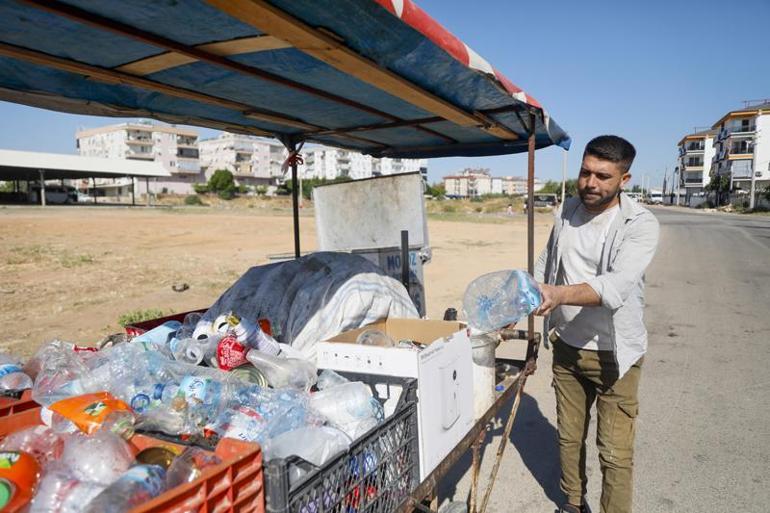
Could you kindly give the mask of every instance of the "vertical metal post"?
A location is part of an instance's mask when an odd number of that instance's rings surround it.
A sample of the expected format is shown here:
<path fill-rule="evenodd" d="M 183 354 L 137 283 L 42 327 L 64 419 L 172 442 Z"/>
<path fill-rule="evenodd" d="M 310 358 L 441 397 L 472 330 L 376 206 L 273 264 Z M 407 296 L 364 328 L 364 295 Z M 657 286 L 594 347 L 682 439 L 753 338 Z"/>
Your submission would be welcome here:
<path fill-rule="evenodd" d="M 401 230 L 401 281 L 409 293 L 409 276 L 410 272 L 409 257 L 409 239 L 408 230 Z"/>
<path fill-rule="evenodd" d="M 290 155 L 289 153 L 292 177 L 292 198 L 294 239 L 295 253 L 295 258 L 300 258 L 300 243 L 299 220 L 299 202 L 298 197 L 300 192 L 299 190 L 297 166 L 296 158 L 292 158 L 292 153 L 296 150 L 296 145 L 293 143 L 289 149 Z"/>
<path fill-rule="evenodd" d="M 527 179 L 527 245 L 528 273 L 534 276 L 534 204 L 535 150 L 536 116 L 534 111 L 530 111 L 529 116 L 528 158 Z M 528 317 L 528 339 L 527 360 L 537 357 L 537 344 L 535 343 L 534 320 L 534 315 L 530 314 Z"/>
<path fill-rule="evenodd" d="M 93 199 L 93 203 L 96 204 L 97 202 L 97 193 L 96 188 L 95 179 L 96 178 L 92 177 L 92 187 Z"/>
<path fill-rule="evenodd" d="M 567 150 L 563 151 L 562 175 L 561 201 L 562 206 L 566 198 L 565 197 L 566 188 L 567 170 Z"/>
<path fill-rule="evenodd" d="M 145 177 L 146 193 L 146 205 L 149 206 L 151 205 L 150 194 L 149 181 L 149 177 Z"/>
<path fill-rule="evenodd" d="M 45 207 L 46 205 L 46 196 L 45 181 L 45 177 L 44 170 L 40 169 L 39 171 L 40 181 L 41 187 L 40 185 L 41 206 Z"/>
<path fill-rule="evenodd" d="M 135 196 L 135 179 L 132 175 L 131 180 L 131 192 L 132 202 L 132 206 L 134 206 L 136 205 Z"/>

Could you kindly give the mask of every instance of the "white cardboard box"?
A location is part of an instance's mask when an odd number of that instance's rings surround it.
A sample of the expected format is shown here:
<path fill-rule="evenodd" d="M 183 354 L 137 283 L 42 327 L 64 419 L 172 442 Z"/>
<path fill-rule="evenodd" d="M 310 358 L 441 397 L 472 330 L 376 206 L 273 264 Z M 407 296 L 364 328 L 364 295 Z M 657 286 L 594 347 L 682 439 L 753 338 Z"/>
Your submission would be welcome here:
<path fill-rule="evenodd" d="M 381 375 L 418 378 L 418 429 L 420 456 L 420 480 L 424 479 L 469 431 L 473 423 L 473 379 L 471 346 L 467 329 L 459 322 L 412 319 L 386 319 L 360 329 L 345 332 L 317 345 L 317 368 Z M 412 340 L 428 345 L 422 350 L 399 348 L 387 348 L 356 344 L 357 335 L 368 329 L 378 329 L 388 334 L 395 341 Z"/>

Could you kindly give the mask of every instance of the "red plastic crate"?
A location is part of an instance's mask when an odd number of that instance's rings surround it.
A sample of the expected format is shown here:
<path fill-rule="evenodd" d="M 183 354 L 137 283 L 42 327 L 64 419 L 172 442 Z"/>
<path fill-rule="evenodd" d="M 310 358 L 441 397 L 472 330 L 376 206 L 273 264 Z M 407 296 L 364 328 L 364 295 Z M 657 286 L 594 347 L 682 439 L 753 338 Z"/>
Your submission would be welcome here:
<path fill-rule="evenodd" d="M 221 439 L 214 452 L 224 461 L 220 464 L 206 469 L 200 478 L 190 483 L 178 486 L 141 506 L 133 509 L 130 513 L 264 513 L 264 483 L 261 447 L 257 444 L 231 439 Z M 15 431 L 41 424 L 40 408 L 36 408 L 0 418 L 0 439 Z M 182 448 L 183 446 L 137 433 L 131 438 L 130 443 L 137 452 L 148 447 L 163 446 L 171 448 Z"/>
<path fill-rule="evenodd" d="M 17 399 L 9 397 L 0 397 L 0 417 L 4 417 L 10 415 L 18 413 L 31 409 L 38 408 L 39 406 L 36 402 L 32 400 L 31 390 L 24 390 L 20 398 Z"/>

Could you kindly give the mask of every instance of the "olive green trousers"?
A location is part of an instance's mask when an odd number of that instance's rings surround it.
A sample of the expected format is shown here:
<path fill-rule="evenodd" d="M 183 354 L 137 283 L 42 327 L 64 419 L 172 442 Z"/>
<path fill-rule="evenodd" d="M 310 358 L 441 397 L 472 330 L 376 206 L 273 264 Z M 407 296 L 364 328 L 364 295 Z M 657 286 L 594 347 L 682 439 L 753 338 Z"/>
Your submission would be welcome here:
<path fill-rule="evenodd" d="M 633 461 L 635 422 L 638 412 L 638 388 L 643 357 L 637 362 L 619 380 L 617 366 L 612 351 L 594 351 L 577 349 L 556 338 L 553 345 L 553 384 L 556 393 L 558 434 L 561 468 L 560 486 L 570 504 L 580 505 L 586 494 L 586 450 L 585 446 L 592 406 L 596 402 L 597 422 L 597 435 L 596 439 L 602 475 L 601 513 L 630 513 L 632 508 L 633 486 Z"/>

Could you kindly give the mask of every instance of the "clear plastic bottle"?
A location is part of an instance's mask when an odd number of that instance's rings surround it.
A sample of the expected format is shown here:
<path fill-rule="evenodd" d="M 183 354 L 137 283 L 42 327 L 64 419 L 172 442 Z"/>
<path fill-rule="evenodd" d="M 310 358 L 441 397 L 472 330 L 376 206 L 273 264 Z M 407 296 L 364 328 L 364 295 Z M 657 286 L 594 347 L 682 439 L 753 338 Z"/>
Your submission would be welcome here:
<path fill-rule="evenodd" d="M 253 348 L 247 353 L 246 358 L 265 375 L 270 386 L 274 388 L 283 388 L 285 387 L 308 391 L 316 383 L 317 377 L 317 370 L 315 365 L 307 360 L 291 358 L 283 358 L 267 354 Z"/>
<path fill-rule="evenodd" d="M 223 461 L 215 454 L 196 447 L 188 447 L 178 456 L 173 461 L 168 469 L 166 476 L 166 484 L 169 489 L 185 483 L 191 482 L 200 477 L 202 473 L 206 468 L 220 464 Z"/>
<path fill-rule="evenodd" d="M 127 442 L 119 436 L 108 431 L 101 430 L 91 435 L 74 434 L 67 438 L 64 445 L 61 461 L 69 470 L 75 479 L 100 484 L 106 486 L 118 479 L 133 463 L 134 457 L 131 449 Z"/>
<path fill-rule="evenodd" d="M 319 374 L 316 386 L 320 390 L 324 390 L 340 385 L 344 384 L 349 382 L 349 380 L 341 375 L 334 371 L 329 369 L 325 369 Z"/>
<path fill-rule="evenodd" d="M 105 488 L 103 484 L 79 480 L 63 466 L 59 466 L 47 470 L 39 483 L 37 491 L 30 507 L 29 513 L 77 513 L 82 512 L 83 508 Z"/>
<path fill-rule="evenodd" d="M 376 425 L 384 419 L 384 412 L 382 406 L 373 396 L 369 386 L 361 382 L 350 382 L 311 394 L 310 406 L 329 420 L 331 424 L 340 429 L 354 440 Z"/>
<path fill-rule="evenodd" d="M 40 425 L 20 430 L 10 434 L 0 442 L 0 451 L 22 451 L 32 455 L 43 466 L 60 458 L 63 450 L 65 435 L 55 432 L 50 427 Z"/>
<path fill-rule="evenodd" d="M 165 481 L 166 471 L 159 465 L 136 465 L 127 471 L 90 501 L 83 511 L 87 513 L 125 513 L 138 506 L 158 496 L 166 489 Z"/>
<path fill-rule="evenodd" d="M 518 321 L 531 313 L 540 306 L 542 299 L 537 283 L 529 274 L 520 270 L 505 270 L 483 275 L 475 279 L 466 289 L 463 300 L 463 307 L 467 321 L 471 327 L 483 332 L 495 331 Z"/>
<path fill-rule="evenodd" d="M 32 366 L 37 371 L 32 390 L 32 397 L 37 403 L 47 406 L 59 400 L 84 393 L 78 382 L 78 378 L 87 373 L 88 369 L 79 353 L 75 352 L 72 345 L 61 341 L 53 341 L 40 349 L 33 359 Z"/>
<path fill-rule="evenodd" d="M 0 353 L 0 390 L 5 391 L 18 391 L 28 389 L 32 387 L 33 383 L 32 379 L 26 374 L 23 371 L 20 360 L 6 353 Z"/>

